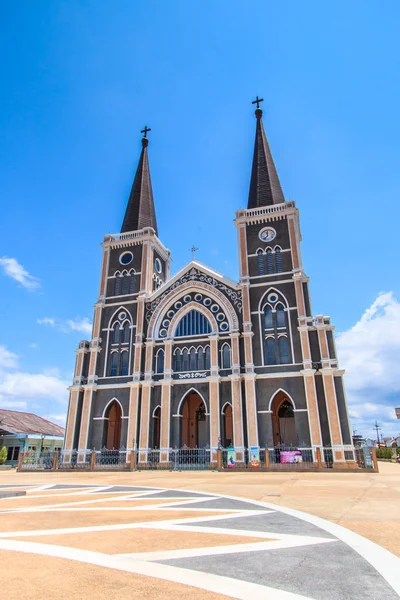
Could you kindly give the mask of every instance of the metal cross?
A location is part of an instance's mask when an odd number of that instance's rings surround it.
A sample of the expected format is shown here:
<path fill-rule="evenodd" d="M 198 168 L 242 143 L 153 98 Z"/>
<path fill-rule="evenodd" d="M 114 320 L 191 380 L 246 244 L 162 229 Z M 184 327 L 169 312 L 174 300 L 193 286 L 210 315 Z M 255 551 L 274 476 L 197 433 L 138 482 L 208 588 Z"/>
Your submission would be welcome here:
<path fill-rule="evenodd" d="M 192 252 L 192 260 L 196 259 L 195 258 L 195 252 L 198 251 L 198 248 L 193 245 L 189 251 Z"/>
<path fill-rule="evenodd" d="M 257 108 L 259 108 L 260 103 L 264 101 L 264 99 L 259 99 L 257 94 L 255 102 L 254 100 L 253 102 L 252 100 L 252 104 L 257 104 Z"/>
<path fill-rule="evenodd" d="M 144 138 L 147 138 L 147 132 L 151 131 L 151 129 L 146 127 L 148 126 L 146 125 L 143 131 L 142 129 L 141 132 L 142 133 L 144 134 Z"/>

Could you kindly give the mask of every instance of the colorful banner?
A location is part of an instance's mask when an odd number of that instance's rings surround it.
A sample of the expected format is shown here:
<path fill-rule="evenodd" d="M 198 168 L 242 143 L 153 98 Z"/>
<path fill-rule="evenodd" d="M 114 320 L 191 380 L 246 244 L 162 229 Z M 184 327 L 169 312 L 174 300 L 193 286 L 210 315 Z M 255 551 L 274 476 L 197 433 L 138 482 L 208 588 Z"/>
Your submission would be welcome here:
<path fill-rule="evenodd" d="M 235 467 L 236 459 L 236 453 L 234 449 L 235 448 L 228 448 L 227 453 L 227 464 L 228 468 L 233 468 Z"/>
<path fill-rule="evenodd" d="M 250 461 L 252 468 L 258 468 L 260 465 L 259 447 L 250 447 Z"/>
<path fill-rule="evenodd" d="M 300 451 L 299 450 L 293 451 L 282 451 L 281 449 L 280 454 L 280 463 L 286 464 L 290 464 L 301 463 L 302 461 L 302 455 Z"/>

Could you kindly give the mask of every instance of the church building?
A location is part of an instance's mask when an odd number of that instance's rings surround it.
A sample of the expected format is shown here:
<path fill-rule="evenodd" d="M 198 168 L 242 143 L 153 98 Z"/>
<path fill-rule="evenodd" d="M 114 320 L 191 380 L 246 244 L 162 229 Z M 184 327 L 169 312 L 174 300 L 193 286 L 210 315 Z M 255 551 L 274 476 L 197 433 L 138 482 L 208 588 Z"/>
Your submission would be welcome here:
<path fill-rule="evenodd" d="M 65 441 L 65 450 L 138 448 L 139 460 L 145 462 L 148 450 L 159 449 L 160 461 L 168 461 L 168 449 L 235 447 L 237 461 L 244 460 L 246 448 L 311 448 L 314 459 L 317 448 L 330 448 L 335 463 L 346 463 L 352 444 L 343 380 L 336 353 L 333 326 L 328 316 L 312 315 L 308 279 L 301 258 L 299 212 L 294 201 L 285 200 L 263 125 L 261 108 L 257 97 L 255 141 L 247 207 L 237 211 L 235 220 L 239 261 L 239 281 L 233 281 L 195 260 L 171 277 L 171 254 L 159 238 L 149 166 L 147 128 L 143 131 L 142 149 L 120 233 L 106 235 L 102 244 L 103 252 L 99 293 L 94 312 L 92 340 L 79 342 L 73 383 L 71 387 Z"/>

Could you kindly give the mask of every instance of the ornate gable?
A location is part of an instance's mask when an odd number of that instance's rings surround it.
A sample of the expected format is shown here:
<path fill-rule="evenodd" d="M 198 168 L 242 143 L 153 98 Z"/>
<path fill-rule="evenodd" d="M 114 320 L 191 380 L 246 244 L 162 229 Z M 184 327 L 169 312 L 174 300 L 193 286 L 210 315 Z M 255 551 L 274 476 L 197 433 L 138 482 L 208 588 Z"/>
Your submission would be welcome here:
<path fill-rule="evenodd" d="M 242 292 L 240 287 L 220 276 L 216 273 L 198 264 L 193 261 L 186 269 L 181 271 L 173 278 L 153 294 L 154 299 L 147 302 L 145 306 L 146 320 L 148 323 L 159 305 L 169 296 L 173 296 L 175 291 L 179 288 L 187 289 L 189 284 L 198 284 L 199 290 L 204 286 L 210 286 L 224 295 L 239 314 L 242 310 Z"/>

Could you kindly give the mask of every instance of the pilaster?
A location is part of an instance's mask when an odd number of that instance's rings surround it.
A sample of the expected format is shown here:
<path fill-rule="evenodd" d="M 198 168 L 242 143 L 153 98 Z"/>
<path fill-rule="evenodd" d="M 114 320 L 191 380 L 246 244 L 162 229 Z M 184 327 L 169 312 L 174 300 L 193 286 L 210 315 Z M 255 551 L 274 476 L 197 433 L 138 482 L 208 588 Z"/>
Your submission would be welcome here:
<path fill-rule="evenodd" d="M 90 417 L 94 387 L 92 386 L 89 387 L 85 386 L 84 391 L 82 411 L 80 432 L 79 437 L 78 450 L 88 450 L 88 437 L 90 421 Z M 79 462 L 82 462 L 82 458 L 81 456 Z"/>
<path fill-rule="evenodd" d="M 322 375 L 327 408 L 331 440 L 332 446 L 343 446 L 337 403 L 336 392 L 334 382 L 333 371 L 330 369 L 322 369 L 321 371 Z M 344 460 L 344 458 L 342 450 L 335 450 L 334 455 L 335 453 L 334 460 L 339 461 Z"/>
<path fill-rule="evenodd" d="M 320 426 L 320 421 L 315 383 L 315 375 L 313 369 L 308 369 L 303 372 L 306 397 L 309 426 L 310 430 L 311 444 L 313 448 L 322 446 L 322 438 Z"/>
<path fill-rule="evenodd" d="M 233 422 L 233 428 L 234 444 L 235 448 L 240 449 L 244 447 L 243 419 L 242 400 L 242 395 L 241 378 L 237 375 L 230 375 L 231 383 L 232 408 Z M 237 458 L 238 462 L 243 461 L 243 454 L 237 450 Z"/>
<path fill-rule="evenodd" d="M 64 449 L 69 450 L 73 450 L 73 444 L 76 421 L 77 408 L 79 393 L 80 389 L 74 389 L 73 386 L 70 390 L 70 397 L 68 413 L 68 420 L 65 435 L 64 445 Z"/>
<path fill-rule="evenodd" d="M 128 425 L 127 440 L 127 448 L 135 448 L 137 439 L 138 421 L 139 394 L 140 387 L 139 383 L 135 382 L 130 382 L 129 415 Z"/>
<path fill-rule="evenodd" d="M 146 462 L 147 458 L 147 450 L 149 446 L 149 436 L 150 414 L 150 402 L 151 396 L 152 382 L 146 381 L 142 383 L 142 395 L 141 412 L 140 435 L 140 440 L 139 445 L 140 449 L 139 458 L 139 462 Z"/>
<path fill-rule="evenodd" d="M 256 397 L 255 378 L 255 374 L 245 374 L 244 377 L 245 385 L 246 403 L 247 425 L 248 446 L 259 446 L 257 415 Z"/>

